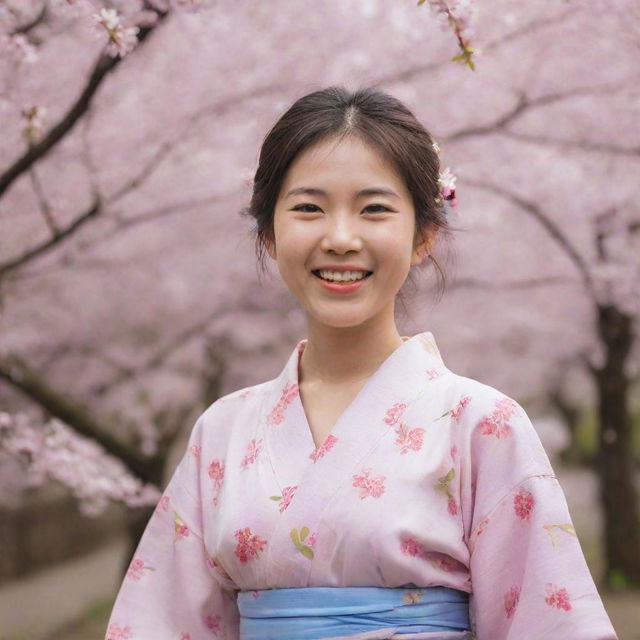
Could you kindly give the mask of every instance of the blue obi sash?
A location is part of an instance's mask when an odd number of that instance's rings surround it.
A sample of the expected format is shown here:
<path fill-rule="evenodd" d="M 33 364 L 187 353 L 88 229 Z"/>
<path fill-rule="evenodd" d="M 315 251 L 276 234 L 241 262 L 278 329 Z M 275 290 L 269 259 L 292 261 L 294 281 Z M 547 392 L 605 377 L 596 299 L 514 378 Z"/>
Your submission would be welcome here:
<path fill-rule="evenodd" d="M 469 620 L 469 593 L 457 589 L 441 586 L 432 586 L 427 588 L 341 587 L 284 588 L 253 591 L 240 591 L 237 595 L 237 603 L 240 615 L 240 640 L 316 640 L 393 629 L 394 633 L 444 632 L 443 638 L 451 638 L 451 632 L 460 632 L 459 639 L 471 638 Z M 370 637 L 383 637 L 375 634 Z M 439 640 L 435 635 L 432 640 Z"/>

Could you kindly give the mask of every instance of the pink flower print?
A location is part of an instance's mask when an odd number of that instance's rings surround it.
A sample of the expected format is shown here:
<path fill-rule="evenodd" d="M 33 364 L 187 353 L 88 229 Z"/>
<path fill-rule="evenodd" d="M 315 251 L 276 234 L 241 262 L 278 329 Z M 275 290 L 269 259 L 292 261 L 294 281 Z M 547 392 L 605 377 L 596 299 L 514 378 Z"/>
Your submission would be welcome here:
<path fill-rule="evenodd" d="M 127 571 L 127 576 L 133 580 L 138 581 L 144 574 L 144 570 L 151 571 L 155 570 L 151 566 L 146 566 L 141 558 L 134 557 L 131 562 Z"/>
<path fill-rule="evenodd" d="M 128 625 L 123 627 L 115 623 L 111 623 L 108 628 L 107 633 L 105 640 L 127 640 L 133 637 L 130 627 Z"/>
<path fill-rule="evenodd" d="M 180 518 L 176 513 L 174 519 L 174 531 L 175 529 L 174 543 L 179 539 L 188 537 L 190 532 L 187 526 Z"/>
<path fill-rule="evenodd" d="M 222 630 L 221 625 L 221 615 L 207 615 L 204 619 L 205 626 L 209 629 L 217 636 Z"/>
<path fill-rule="evenodd" d="M 214 482 L 214 490 L 213 501 L 214 505 L 217 505 L 225 474 L 225 463 L 221 460 L 213 459 L 208 468 L 208 475 Z"/>
<path fill-rule="evenodd" d="M 385 419 L 384 417 L 384 422 L 390 426 L 396 424 L 399 420 L 405 410 L 407 406 L 405 403 L 396 403 L 389 409 L 387 409 Z"/>
<path fill-rule="evenodd" d="M 186 632 L 182 632 L 181 637 L 180 635 L 180 640 L 191 640 L 191 636 L 190 634 Z"/>
<path fill-rule="evenodd" d="M 297 485 L 293 486 L 290 486 L 283 488 L 282 500 L 280 502 L 279 508 L 279 512 L 282 513 L 286 510 L 290 503 L 294 495 L 297 488 Z"/>
<path fill-rule="evenodd" d="M 454 420 L 458 420 L 462 411 L 470 402 L 471 398 L 470 396 L 464 396 L 451 411 L 451 416 Z"/>
<path fill-rule="evenodd" d="M 167 512 L 169 508 L 169 504 L 170 500 L 169 496 L 167 494 L 163 494 L 155 508 L 156 513 L 157 512 Z"/>
<path fill-rule="evenodd" d="M 549 606 L 554 606 L 558 609 L 563 609 L 567 611 L 571 610 L 570 598 L 566 588 L 558 588 L 554 583 L 546 583 L 547 598 L 546 596 L 545 601 Z"/>
<path fill-rule="evenodd" d="M 455 516 L 458 512 L 458 507 L 454 497 L 449 497 L 447 507 L 450 514 Z"/>
<path fill-rule="evenodd" d="M 528 491 L 521 488 L 513 498 L 514 510 L 520 519 L 529 521 L 531 513 L 535 503 L 533 495 Z"/>
<path fill-rule="evenodd" d="M 426 369 L 427 379 L 432 380 L 436 378 L 440 375 L 439 371 L 436 369 L 428 369 L 427 371 Z"/>
<path fill-rule="evenodd" d="M 263 539 L 256 535 L 252 534 L 250 527 L 244 527 L 246 528 L 236 530 L 234 535 L 238 541 L 234 552 L 241 562 L 246 563 L 248 560 L 256 558 L 263 550 L 267 544 L 267 540 Z"/>
<path fill-rule="evenodd" d="M 253 464 L 257 458 L 262 448 L 263 440 L 251 439 L 246 448 L 246 454 L 241 462 L 241 466 L 243 469 L 247 469 L 249 465 Z"/>
<path fill-rule="evenodd" d="M 288 404 L 292 402 L 299 393 L 299 388 L 297 383 L 290 383 L 283 388 L 280 399 L 276 405 L 267 416 L 267 423 L 272 425 L 281 424 L 284 419 L 284 412 Z"/>
<path fill-rule="evenodd" d="M 194 456 L 197 460 L 199 460 L 201 455 L 201 446 L 195 444 L 190 447 L 190 451 Z"/>
<path fill-rule="evenodd" d="M 453 445 L 450 450 L 450 455 L 451 457 L 453 462 L 455 462 L 458 450 L 456 445 Z"/>
<path fill-rule="evenodd" d="M 410 430 L 406 424 L 402 423 L 396 430 L 398 436 L 395 441 L 395 444 L 401 445 L 400 453 L 405 454 L 410 450 L 418 451 L 422 448 L 423 442 L 423 435 L 425 431 L 423 428 L 414 428 Z"/>
<path fill-rule="evenodd" d="M 515 413 L 517 409 L 515 401 L 507 397 L 496 401 L 495 408 L 490 416 L 484 416 L 479 423 L 482 435 L 494 435 L 498 438 L 508 437 L 511 427 L 508 423 L 509 418 Z"/>
<path fill-rule="evenodd" d="M 519 586 L 512 586 L 504 596 L 504 607 L 507 618 L 511 618 L 515 612 L 520 596 L 521 590 Z"/>
<path fill-rule="evenodd" d="M 318 532 L 314 532 L 307 538 L 306 542 L 309 547 L 314 548 L 316 544 L 318 535 Z"/>
<path fill-rule="evenodd" d="M 352 486 L 360 488 L 359 498 L 363 499 L 369 496 L 377 498 L 381 496 L 385 491 L 384 482 L 386 478 L 383 474 L 375 477 L 370 477 L 371 471 L 370 467 L 362 470 L 361 474 L 356 474 L 352 476 L 353 480 Z"/>
<path fill-rule="evenodd" d="M 402 539 L 400 548 L 402 553 L 414 557 L 420 556 L 422 552 L 422 546 L 415 539 L 411 537 L 406 538 Z"/>
<path fill-rule="evenodd" d="M 330 434 L 321 445 L 320 447 L 310 454 L 309 458 L 315 462 L 322 457 L 332 449 L 338 440 L 338 438 Z"/>
<path fill-rule="evenodd" d="M 506 396 L 496 401 L 496 410 L 499 411 L 503 418 L 506 420 L 513 416 L 517 411 L 517 404 L 514 400 Z"/>

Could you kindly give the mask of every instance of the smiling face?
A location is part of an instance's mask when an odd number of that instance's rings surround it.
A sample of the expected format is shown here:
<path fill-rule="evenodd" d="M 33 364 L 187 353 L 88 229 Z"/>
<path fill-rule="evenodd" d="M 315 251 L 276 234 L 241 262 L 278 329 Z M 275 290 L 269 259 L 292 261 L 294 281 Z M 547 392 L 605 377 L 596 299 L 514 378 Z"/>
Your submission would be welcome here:
<path fill-rule="evenodd" d="M 275 206 L 274 217 L 275 248 L 267 241 L 267 252 L 276 261 L 282 278 L 305 312 L 308 322 L 334 327 L 354 327 L 370 321 L 393 322 L 395 297 L 405 281 L 411 266 L 422 262 L 436 234 L 429 234 L 426 242 L 414 246 L 415 214 L 411 196 L 402 178 L 373 147 L 351 135 L 338 142 L 334 139 L 313 144 L 298 155 L 288 170 Z M 312 271 L 326 265 L 351 265 L 374 273 L 350 292 L 330 290 Z M 359 193 L 371 189 L 381 190 L 386 193 Z"/>

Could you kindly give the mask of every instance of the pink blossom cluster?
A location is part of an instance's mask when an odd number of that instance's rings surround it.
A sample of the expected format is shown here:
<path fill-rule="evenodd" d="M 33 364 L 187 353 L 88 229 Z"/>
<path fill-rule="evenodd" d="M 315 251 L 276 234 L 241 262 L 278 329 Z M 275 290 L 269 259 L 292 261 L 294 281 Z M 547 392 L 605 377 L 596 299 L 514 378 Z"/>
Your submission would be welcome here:
<path fill-rule="evenodd" d="M 122 502 L 131 507 L 154 506 L 161 496 L 158 488 L 151 484 L 144 484 L 129 473 L 122 462 L 106 453 L 98 443 L 76 434 L 74 430 L 55 418 L 43 423 L 31 418 L 25 413 L 11 414 L 0 411 L 0 466 L 9 459 L 21 461 L 24 474 L 24 487 L 40 487 L 50 478 L 67 487 L 78 500 L 81 512 L 91 518 L 102 513 L 110 501 Z"/>
<path fill-rule="evenodd" d="M 176 11 L 191 12 L 201 11 L 213 6 L 214 0 L 120 0 L 48 0 L 46 10 L 46 19 L 41 20 L 48 25 L 80 19 L 85 20 L 88 27 L 93 23 L 96 33 L 105 43 L 107 53 L 114 57 L 118 56 L 123 57 L 133 51 L 138 41 L 137 37 L 141 27 L 150 26 L 156 23 L 160 12 Z M 7 0 L 0 4 L 0 60 L 8 62 L 24 62 L 31 63 L 37 60 L 37 44 L 40 38 L 33 38 L 23 33 L 24 27 L 38 20 L 42 9 L 42 3 L 31 0 Z"/>

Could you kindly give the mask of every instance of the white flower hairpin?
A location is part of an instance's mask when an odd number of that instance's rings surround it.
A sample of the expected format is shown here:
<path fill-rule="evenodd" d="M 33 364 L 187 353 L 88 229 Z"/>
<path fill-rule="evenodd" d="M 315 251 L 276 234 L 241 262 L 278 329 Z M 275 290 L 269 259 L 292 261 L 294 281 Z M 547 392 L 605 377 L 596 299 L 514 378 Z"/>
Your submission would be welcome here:
<path fill-rule="evenodd" d="M 446 167 L 439 175 L 439 182 L 442 199 L 445 203 L 448 202 L 451 207 L 455 207 L 457 203 L 455 188 L 456 186 L 456 177 L 452 172 L 450 168 Z M 441 150 L 437 142 L 433 142 L 433 147 L 437 154 L 441 157 Z"/>

